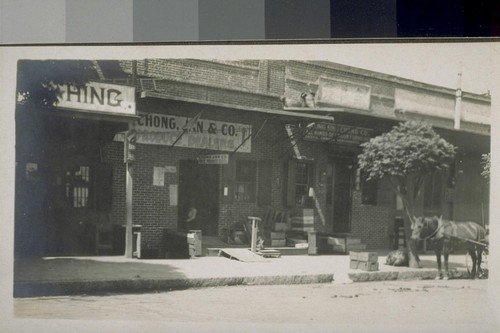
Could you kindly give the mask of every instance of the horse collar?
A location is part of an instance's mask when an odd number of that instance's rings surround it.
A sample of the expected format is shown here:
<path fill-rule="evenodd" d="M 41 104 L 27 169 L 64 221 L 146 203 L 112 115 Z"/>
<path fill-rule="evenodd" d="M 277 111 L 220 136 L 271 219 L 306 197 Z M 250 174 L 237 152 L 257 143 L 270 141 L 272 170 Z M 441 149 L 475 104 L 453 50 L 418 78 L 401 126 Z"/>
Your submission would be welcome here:
<path fill-rule="evenodd" d="M 435 237 L 438 233 L 438 232 L 443 226 L 442 220 L 438 220 L 438 226 L 434 232 L 430 235 L 422 239 L 425 240 L 432 238 L 434 238 L 441 239 L 444 235 L 442 234 L 438 236 L 440 237 Z"/>

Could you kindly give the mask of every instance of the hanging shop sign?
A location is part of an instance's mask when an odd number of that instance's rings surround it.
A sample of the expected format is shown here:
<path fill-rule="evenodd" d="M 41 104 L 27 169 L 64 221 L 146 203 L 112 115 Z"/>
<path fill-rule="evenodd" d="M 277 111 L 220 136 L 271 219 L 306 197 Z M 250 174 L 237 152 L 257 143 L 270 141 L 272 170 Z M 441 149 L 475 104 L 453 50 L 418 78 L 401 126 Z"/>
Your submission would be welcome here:
<path fill-rule="evenodd" d="M 251 140 L 244 140 L 251 135 L 251 125 L 220 121 L 214 121 L 200 118 L 193 122 L 192 118 L 160 114 L 149 113 L 147 114 L 141 114 L 141 118 L 136 122 L 135 127 L 137 135 L 137 143 L 142 144 L 163 145 L 188 148 L 207 149 L 221 151 L 233 151 L 239 146 L 238 152 L 251 153 Z M 123 141 L 123 134 L 117 134 L 114 141 Z M 187 123 L 190 128 L 185 128 Z"/>
<path fill-rule="evenodd" d="M 203 156 L 197 158 L 199 164 L 228 164 L 229 162 L 229 154 L 215 154 L 211 155 L 207 155 Z"/>
<path fill-rule="evenodd" d="M 70 84 L 59 85 L 60 92 L 56 107 L 65 109 L 122 115 L 136 115 L 135 91 L 134 87 L 103 83 L 93 82 L 89 82 L 85 86 L 81 87 L 74 86 Z"/>
<path fill-rule="evenodd" d="M 357 109 L 369 110 L 370 108 L 371 86 L 345 81 L 326 78 L 320 78 L 319 83 L 318 90 L 316 98 L 318 103 L 336 106 L 342 106 Z"/>
<path fill-rule="evenodd" d="M 329 123 L 319 123 L 310 128 L 303 129 L 304 133 L 304 140 L 310 141 L 342 144 L 357 145 L 369 141 L 372 136 L 373 130 L 365 128 Z"/>

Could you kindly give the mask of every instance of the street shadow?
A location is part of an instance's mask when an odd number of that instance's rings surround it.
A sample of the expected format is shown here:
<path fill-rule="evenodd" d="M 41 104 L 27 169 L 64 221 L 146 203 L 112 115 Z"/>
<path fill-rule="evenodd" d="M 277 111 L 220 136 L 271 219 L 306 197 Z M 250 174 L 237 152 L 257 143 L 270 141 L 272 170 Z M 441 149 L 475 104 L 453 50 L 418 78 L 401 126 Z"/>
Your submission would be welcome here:
<path fill-rule="evenodd" d="M 18 259 L 14 260 L 14 297 L 28 297 L 79 294 L 120 293 L 146 292 L 151 291 L 180 289 L 185 285 L 186 277 L 177 267 L 169 264 L 170 260 L 161 260 L 135 261 L 121 257 L 87 257 L 81 258 L 75 257 L 65 258 L 40 258 Z"/>
<path fill-rule="evenodd" d="M 428 259 L 421 259 L 420 262 L 422 268 L 437 268 L 437 262 L 434 258 L 434 260 Z M 464 263 L 452 262 L 450 260 L 449 264 L 449 268 L 466 268 L 465 261 L 465 257 L 464 259 Z M 442 258 L 442 264 L 444 268 L 444 261 Z"/>

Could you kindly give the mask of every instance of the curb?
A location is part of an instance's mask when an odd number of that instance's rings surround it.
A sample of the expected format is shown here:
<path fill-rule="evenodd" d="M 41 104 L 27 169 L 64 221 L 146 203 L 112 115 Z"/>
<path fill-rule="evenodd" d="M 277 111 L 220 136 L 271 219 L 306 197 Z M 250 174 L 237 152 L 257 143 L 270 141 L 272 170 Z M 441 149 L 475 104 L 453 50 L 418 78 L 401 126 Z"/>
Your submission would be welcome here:
<path fill-rule="evenodd" d="M 40 282 L 16 282 L 14 285 L 14 297 L 18 298 L 31 297 L 75 295 L 80 295 L 106 293 L 133 293 L 162 291 L 181 290 L 191 288 L 202 288 L 226 286 L 247 285 L 279 285 L 302 284 L 330 283 L 334 281 L 333 274 L 320 274 L 316 275 L 304 275 L 270 276 L 214 278 L 176 279 L 139 279 L 117 280 L 89 281 L 62 281 Z"/>
<path fill-rule="evenodd" d="M 349 278 L 354 282 L 382 281 L 391 280 L 424 280 L 435 279 L 437 276 L 437 269 L 419 269 L 418 271 L 414 270 L 410 271 L 374 271 L 370 272 L 366 271 L 351 273 L 349 273 Z M 467 271 L 462 269 L 450 269 L 449 271 L 451 279 L 467 279 L 468 275 Z"/>
<path fill-rule="evenodd" d="M 283 285 L 329 283 L 335 282 L 334 274 L 318 274 L 314 275 L 297 275 L 273 276 L 197 278 L 189 279 L 137 279 L 78 281 L 23 282 L 14 282 L 14 297 L 18 298 L 73 295 L 84 295 L 108 293 L 135 293 L 180 290 L 192 288 L 203 288 L 244 285 Z M 348 273 L 349 282 L 364 282 L 398 280 L 416 280 L 435 279 L 437 275 L 436 269 L 421 269 L 417 271 L 357 271 Z M 449 274 L 451 279 L 460 279 L 469 278 L 466 270 L 452 269 Z"/>

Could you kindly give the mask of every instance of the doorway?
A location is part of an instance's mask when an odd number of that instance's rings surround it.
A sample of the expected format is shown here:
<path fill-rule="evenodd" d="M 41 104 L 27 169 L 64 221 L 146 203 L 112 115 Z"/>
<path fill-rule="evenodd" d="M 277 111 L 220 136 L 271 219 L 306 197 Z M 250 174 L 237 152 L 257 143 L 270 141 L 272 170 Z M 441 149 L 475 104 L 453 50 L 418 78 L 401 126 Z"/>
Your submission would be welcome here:
<path fill-rule="evenodd" d="M 178 210 L 178 230 L 186 230 L 190 228 L 185 221 L 192 205 L 197 209 L 196 217 L 198 226 L 204 236 L 218 236 L 219 200 L 219 165 L 198 164 L 197 160 L 181 160 L 179 168 L 179 187 Z"/>
<path fill-rule="evenodd" d="M 333 233 L 349 233 L 351 230 L 351 218 L 352 196 L 352 182 L 353 164 L 350 159 L 335 159 L 331 158 L 328 163 L 327 170 L 327 210 L 328 214 L 327 229 Z"/>

